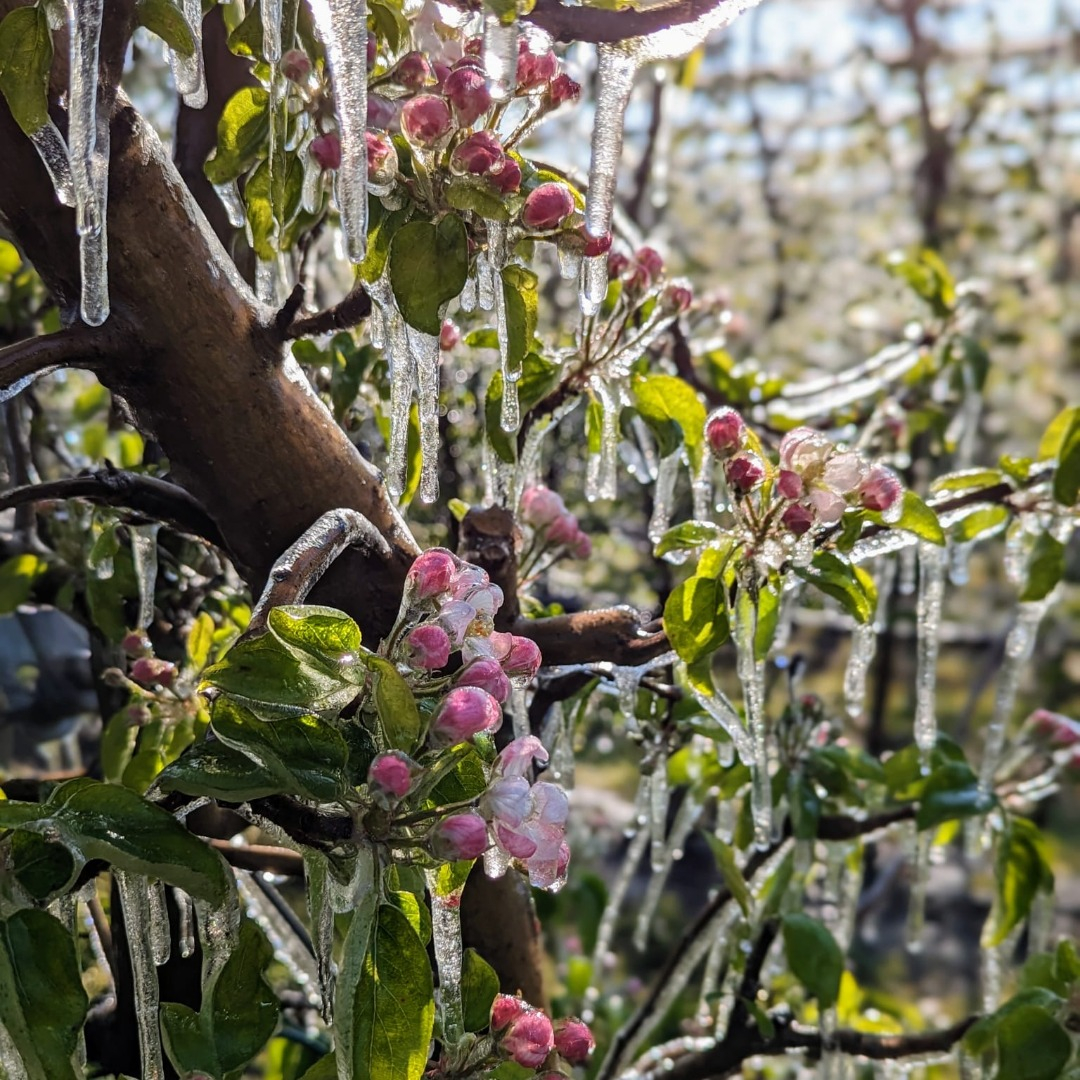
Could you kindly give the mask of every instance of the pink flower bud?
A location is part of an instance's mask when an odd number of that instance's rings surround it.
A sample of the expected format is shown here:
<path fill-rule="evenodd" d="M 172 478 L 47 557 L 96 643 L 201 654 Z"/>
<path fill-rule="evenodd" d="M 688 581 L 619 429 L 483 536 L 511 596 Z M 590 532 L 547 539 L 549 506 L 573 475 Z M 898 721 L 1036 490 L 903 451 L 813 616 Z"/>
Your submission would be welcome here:
<path fill-rule="evenodd" d="M 765 475 L 763 466 L 757 455 L 750 452 L 743 452 L 732 459 L 725 465 L 725 474 L 728 482 L 738 495 L 747 494 L 763 481 Z"/>
<path fill-rule="evenodd" d="M 492 1004 L 490 1014 L 490 1029 L 493 1033 L 501 1031 L 526 1011 L 528 1006 L 521 997 L 500 993 L 495 996 Z"/>
<path fill-rule="evenodd" d="M 516 1062 L 526 1068 L 539 1068 L 554 1047 L 554 1036 L 552 1024 L 548 1017 L 540 1010 L 530 1010 L 524 1012 L 512 1021 L 506 1033 L 500 1041 L 500 1047 Z"/>
<path fill-rule="evenodd" d="M 414 561 L 408 573 L 407 582 L 411 587 L 417 600 L 425 600 L 433 598 L 447 591 L 457 568 L 457 560 L 450 552 L 439 548 L 434 548 L 425 552 Z"/>
<path fill-rule="evenodd" d="M 791 500 L 800 498 L 803 493 L 804 487 L 802 479 L 798 474 L 790 470 L 781 469 L 777 481 L 777 490 L 783 498 Z"/>
<path fill-rule="evenodd" d="M 523 38 L 520 45 L 516 71 L 518 89 L 527 90 L 538 88 L 549 83 L 557 75 L 558 63 L 553 52 L 549 51 L 539 54 L 530 51 L 527 43 Z"/>
<path fill-rule="evenodd" d="M 867 466 L 859 454 L 853 451 L 838 451 L 828 458 L 821 479 L 824 486 L 837 493 L 846 496 L 850 495 L 859 489 L 867 473 Z"/>
<path fill-rule="evenodd" d="M 786 508 L 781 517 L 780 522 L 783 527 L 796 536 L 800 536 L 806 533 L 814 524 L 814 513 L 807 507 L 798 503 L 794 503 Z"/>
<path fill-rule="evenodd" d="M 746 433 L 746 425 L 741 417 L 734 409 L 725 406 L 718 409 L 706 420 L 705 435 L 710 448 L 717 457 L 723 459 L 729 457 L 741 448 Z"/>
<path fill-rule="evenodd" d="M 492 133 L 485 130 L 472 133 L 455 148 L 451 156 L 451 169 L 460 174 L 484 175 L 503 160 L 504 152 L 501 143 Z"/>
<path fill-rule="evenodd" d="M 581 560 L 589 558 L 592 552 L 592 545 L 590 537 L 580 529 L 578 533 L 570 547 L 570 553 L 573 558 Z"/>
<path fill-rule="evenodd" d="M 581 1065 L 585 1064 L 595 1048 L 595 1040 L 589 1027 L 581 1020 L 571 1017 L 557 1021 L 554 1025 L 554 1041 L 556 1050 L 570 1065 Z"/>
<path fill-rule="evenodd" d="M 431 147 L 448 134 L 452 127 L 450 111 L 445 101 L 440 97 L 428 94 L 422 94 L 408 100 L 402 108 L 401 117 L 402 132 L 410 142 L 422 147 Z"/>
<path fill-rule="evenodd" d="M 543 485 L 526 488 L 521 498 L 521 516 L 524 523 L 534 528 L 543 529 L 568 512 L 562 498 L 555 492 Z"/>
<path fill-rule="evenodd" d="M 310 152 L 322 170 L 335 170 L 341 165 L 341 150 L 340 139 L 336 133 L 327 133 L 314 138 L 310 145 Z"/>
<path fill-rule="evenodd" d="M 151 643 L 147 635 L 141 629 L 127 633 L 122 639 L 121 646 L 124 652 L 131 658 L 148 654 L 152 649 Z"/>
<path fill-rule="evenodd" d="M 377 94 L 368 94 L 366 127 L 384 130 L 390 129 L 397 122 L 398 110 L 395 103 Z"/>
<path fill-rule="evenodd" d="M 301 50 L 294 49 L 286 52 L 281 59 L 281 70 L 284 76 L 292 82 L 301 83 L 306 81 L 312 70 L 312 65 L 308 56 Z"/>
<path fill-rule="evenodd" d="M 456 600 L 451 600 L 443 603 L 440 608 L 437 616 L 438 624 L 446 631 L 450 638 L 452 650 L 460 649 L 477 616 L 477 612 L 474 606 L 466 601 Z"/>
<path fill-rule="evenodd" d="M 451 649 L 451 640 L 447 633 L 441 626 L 433 624 L 424 624 L 411 631 L 405 639 L 405 649 L 409 665 L 424 670 L 437 670 L 447 664 Z"/>
<path fill-rule="evenodd" d="M 422 52 L 413 51 L 405 54 L 389 74 L 392 81 L 410 89 L 419 89 L 434 81 L 432 67 Z"/>
<path fill-rule="evenodd" d="M 581 93 L 581 86 L 567 74 L 561 72 L 550 83 L 546 93 L 547 100 L 553 108 L 570 101 L 576 101 Z"/>
<path fill-rule="evenodd" d="M 130 671 L 131 679 L 143 686 L 159 685 L 165 687 L 171 686 L 176 676 L 176 668 L 174 664 L 156 657 L 140 657 L 133 662 Z"/>
<path fill-rule="evenodd" d="M 443 61 L 435 60 L 432 63 L 432 71 L 436 82 L 436 86 L 439 90 L 443 89 L 446 79 L 452 71 L 452 66 Z"/>
<path fill-rule="evenodd" d="M 484 795 L 482 801 L 482 810 L 494 821 L 512 827 L 519 826 L 531 809 L 532 801 L 529 781 L 523 776 L 509 776 L 496 779 Z"/>
<path fill-rule="evenodd" d="M 461 341 L 461 332 L 457 325 L 450 319 L 444 319 L 441 325 L 440 332 L 440 348 L 444 351 L 450 351 Z"/>
<path fill-rule="evenodd" d="M 780 444 L 779 451 L 780 464 L 782 468 L 797 472 L 805 478 L 812 479 L 822 470 L 826 461 L 834 449 L 834 444 L 822 433 L 807 427 L 799 427 L 785 434 Z"/>
<path fill-rule="evenodd" d="M 369 180 L 377 184 L 387 184 L 394 179 L 398 169 L 398 159 L 396 150 L 390 138 L 373 131 L 365 131 Z"/>
<path fill-rule="evenodd" d="M 496 771 L 505 776 L 525 776 L 532 768 L 534 760 L 545 765 L 548 760 L 548 754 L 539 738 L 532 734 L 514 739 L 499 753 L 496 764 Z"/>
<path fill-rule="evenodd" d="M 1027 721 L 1036 735 L 1047 740 L 1052 747 L 1061 748 L 1080 744 L 1080 724 L 1063 715 L 1042 708 L 1032 713 Z"/>
<path fill-rule="evenodd" d="M 527 228 L 539 230 L 549 230 L 557 227 L 574 211 L 574 200 L 568 188 L 563 184 L 555 182 L 548 182 L 540 185 L 528 195 L 521 213 L 521 221 Z"/>
<path fill-rule="evenodd" d="M 372 762 L 368 771 L 367 781 L 373 795 L 384 805 L 391 804 L 407 795 L 412 784 L 414 764 L 404 753 L 395 750 L 379 754 Z"/>
<path fill-rule="evenodd" d="M 502 712 L 498 701 L 484 689 L 465 685 L 450 690 L 440 705 L 431 723 L 430 732 L 433 741 L 442 745 L 456 745 L 469 739 L 481 732 L 498 730 L 502 722 Z"/>
<path fill-rule="evenodd" d="M 652 282 L 662 275 L 664 268 L 664 261 L 661 255 L 653 248 L 646 246 L 639 249 L 635 255 L 635 260 L 648 274 Z"/>
<path fill-rule="evenodd" d="M 505 154 L 501 159 L 492 166 L 486 177 L 487 181 L 491 184 L 502 194 L 510 194 L 518 191 L 521 185 L 522 175 L 520 166 L 514 158 Z"/>
<path fill-rule="evenodd" d="M 619 278 L 626 272 L 630 265 L 628 257 L 624 254 L 620 252 L 611 252 L 608 257 L 608 263 L 607 267 L 609 279 L 615 279 Z"/>
<path fill-rule="evenodd" d="M 475 123 L 491 107 L 491 97 L 483 74 L 471 65 L 456 67 L 447 77 L 442 88 L 444 94 L 453 107 L 455 117 L 459 125 L 467 127 Z"/>
<path fill-rule="evenodd" d="M 869 470 L 859 489 L 860 505 L 871 511 L 884 512 L 893 507 L 902 496 L 902 486 L 900 480 L 892 470 L 883 465 L 875 464 Z"/>
<path fill-rule="evenodd" d="M 545 534 L 548 542 L 554 545 L 563 546 L 568 546 L 575 542 L 580 531 L 578 527 L 576 518 L 569 512 L 555 519 L 548 527 Z"/>
<path fill-rule="evenodd" d="M 478 858 L 488 847 L 487 825 L 483 818 L 475 811 L 468 811 L 442 819 L 429 833 L 427 838 L 430 850 L 436 858 L 448 861 L 458 861 Z"/>
<path fill-rule="evenodd" d="M 682 282 L 671 282 L 664 290 L 661 296 L 661 302 L 666 309 L 679 313 L 684 313 L 691 307 L 693 300 L 693 291 L 689 284 Z"/>
<path fill-rule="evenodd" d="M 529 638 L 514 635 L 509 652 L 502 661 L 503 671 L 512 678 L 532 679 L 541 667 L 542 659 L 539 648 L 534 641 Z"/>
<path fill-rule="evenodd" d="M 591 237 L 583 228 L 580 234 L 585 240 L 583 252 L 584 257 L 595 257 L 609 252 L 612 244 L 612 234 L 609 232 L 600 237 Z"/>
<path fill-rule="evenodd" d="M 843 495 L 826 488 L 814 488 L 809 492 L 808 499 L 819 521 L 825 524 L 833 524 L 839 521 L 843 515 L 846 508 L 846 502 Z"/>
<path fill-rule="evenodd" d="M 481 657 L 464 668 L 457 677 L 456 686 L 474 686 L 486 691 L 499 703 L 504 703 L 510 695 L 510 683 L 497 660 L 487 657 Z"/>

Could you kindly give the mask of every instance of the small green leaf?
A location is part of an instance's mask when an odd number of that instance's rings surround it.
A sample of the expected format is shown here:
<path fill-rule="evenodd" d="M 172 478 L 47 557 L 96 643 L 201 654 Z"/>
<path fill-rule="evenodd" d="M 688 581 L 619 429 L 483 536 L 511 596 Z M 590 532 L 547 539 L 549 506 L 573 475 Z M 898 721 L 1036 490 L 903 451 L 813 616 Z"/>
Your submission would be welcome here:
<path fill-rule="evenodd" d="M 486 220 L 509 222 L 510 215 L 501 196 L 486 182 L 469 177 L 462 177 L 452 181 L 445 191 L 446 200 L 448 205 L 460 211 L 471 211 Z"/>
<path fill-rule="evenodd" d="M 507 345 L 507 366 L 511 374 L 520 371 L 533 343 L 538 317 L 538 279 L 535 273 L 522 266 L 511 264 L 501 270 L 501 279 L 505 306 Z"/>
<path fill-rule="evenodd" d="M 1052 488 L 1055 500 L 1063 506 L 1071 507 L 1075 505 L 1080 494 L 1080 407 L 1077 407 L 1074 417 L 1064 434 L 1057 455 L 1058 463 L 1054 473 Z"/>
<path fill-rule="evenodd" d="M 946 317 L 956 305 L 956 293 L 953 277 L 941 257 L 931 249 L 925 248 L 906 255 L 895 255 L 886 260 L 886 269 L 894 276 L 906 281 L 913 291 L 930 305 L 935 314 L 940 317 Z"/>
<path fill-rule="evenodd" d="M 934 770 L 923 789 L 916 817 L 916 823 L 919 831 L 935 827 L 943 822 L 986 813 L 993 807 L 995 800 L 993 795 L 982 790 L 972 769 L 964 762 L 947 762 Z"/>
<path fill-rule="evenodd" d="M 545 399 L 558 384 L 561 372 L 560 368 L 535 353 L 529 353 L 523 362 L 522 375 L 518 382 L 519 407 L 523 417 Z M 501 426 L 501 414 L 504 385 L 501 371 L 496 371 L 492 376 L 485 402 L 485 430 L 486 436 L 497 456 L 509 465 L 517 460 L 517 447 L 516 436 L 505 432 Z"/>
<path fill-rule="evenodd" d="M 1026 582 L 1020 597 L 1021 602 L 1038 601 L 1044 599 L 1056 586 L 1065 573 L 1065 546 L 1048 532 L 1043 532 L 1036 540 L 1028 563 Z"/>
<path fill-rule="evenodd" d="M 196 743 L 157 775 L 157 785 L 163 792 L 178 791 L 195 797 L 204 796 L 228 802 L 239 803 L 282 792 L 283 786 L 279 778 L 270 770 L 255 764 L 249 756 L 215 739 Z"/>
<path fill-rule="evenodd" d="M 28 553 L 13 556 L 0 564 L 0 616 L 9 614 L 30 598 L 34 582 L 47 570 L 47 564 L 36 555 Z"/>
<path fill-rule="evenodd" d="M 775 575 L 760 585 L 756 602 L 756 626 L 754 644 L 755 659 L 761 661 L 766 659 L 771 648 L 778 623 L 781 599 L 779 578 Z"/>
<path fill-rule="evenodd" d="M 1080 406 L 1068 406 L 1060 411 L 1049 424 L 1045 430 L 1040 441 L 1036 455 L 1036 460 L 1041 461 L 1059 458 L 1069 432 L 1080 417 Z"/>
<path fill-rule="evenodd" d="M 216 150 L 203 168 L 207 177 L 214 184 L 224 184 L 249 171 L 259 158 L 264 154 L 269 133 L 269 97 L 266 90 L 258 86 L 242 88 L 233 95 L 226 105 L 218 122 Z"/>
<path fill-rule="evenodd" d="M 41 4 L 14 8 L 0 23 L 0 89 L 16 122 L 26 135 L 32 134 L 49 122 L 48 103 L 48 83 L 53 54 L 53 49 L 45 7 Z"/>
<path fill-rule="evenodd" d="M 785 951 L 790 969 L 811 996 L 817 998 L 821 1009 L 830 1009 L 837 1001 L 844 965 L 844 957 L 832 934 L 822 923 L 802 913 L 784 915 L 782 927 Z"/>
<path fill-rule="evenodd" d="M 1003 506 L 989 506 L 974 511 L 961 519 L 952 527 L 952 537 L 958 543 L 965 543 L 998 530 L 1009 520 L 1009 510 Z"/>
<path fill-rule="evenodd" d="M 809 567 L 793 567 L 794 572 L 801 578 L 838 602 L 844 610 L 860 623 L 865 623 L 872 618 L 876 607 L 876 590 L 872 579 L 867 573 L 851 563 L 844 557 L 828 551 L 819 551 L 814 557 Z"/>
<path fill-rule="evenodd" d="M 718 868 L 731 895 L 746 916 L 750 916 L 752 900 L 745 878 L 736 861 L 735 853 L 732 847 L 717 838 L 711 845 Z"/>
<path fill-rule="evenodd" d="M 412 750 L 419 738 L 421 723 L 414 695 L 408 685 L 390 661 L 379 657 L 372 657 L 371 665 L 375 671 L 374 682 L 374 701 L 387 745 L 406 751 Z"/>
<path fill-rule="evenodd" d="M 168 0 L 136 0 L 136 17 L 139 24 L 160 38 L 176 53 L 184 57 L 195 56 L 196 47 L 195 40 L 184 14 L 178 6 Z"/>
<path fill-rule="evenodd" d="M 271 610 L 268 617 L 268 624 L 272 633 L 287 646 L 302 653 L 304 659 L 334 675 L 340 674 L 347 677 L 361 653 L 361 632 L 355 621 L 339 610 L 313 605 L 279 606 Z"/>
<path fill-rule="evenodd" d="M 865 512 L 867 519 L 889 528 L 909 532 L 924 540 L 941 546 L 946 543 L 946 537 L 935 512 L 912 490 L 904 490 L 900 515 L 887 521 L 880 512 L 872 511 Z"/>
<path fill-rule="evenodd" d="M 189 665 L 197 672 L 202 670 L 208 662 L 213 645 L 215 627 L 212 617 L 206 612 L 201 612 L 195 619 L 189 632 L 186 648 L 186 652 Z"/>
<path fill-rule="evenodd" d="M 488 1026 L 491 1006 L 500 986 L 498 976 L 493 968 L 471 947 L 464 951 L 462 964 L 461 991 L 465 1030 L 469 1032 L 479 1032 Z"/>
<path fill-rule="evenodd" d="M 998 842 L 996 853 L 996 871 L 997 901 L 993 914 L 993 931 L 990 941 L 991 947 L 1000 944 L 1016 926 L 1028 916 L 1032 903 L 1039 892 L 1053 893 L 1054 878 L 1044 840 L 1039 830 L 1032 822 L 1014 817 Z"/>
<path fill-rule="evenodd" d="M 700 468 L 703 452 L 706 411 L 697 394 L 685 381 L 673 376 L 659 374 L 635 379 L 633 385 L 635 405 L 642 418 L 661 442 L 661 454 L 669 453 L 675 448 L 665 446 L 665 425 L 673 420 L 680 428 L 691 466 L 695 469 Z"/>
<path fill-rule="evenodd" d="M 935 480 L 930 487 L 931 495 L 937 495 L 949 492 L 968 491 L 995 486 L 1004 480 L 1004 474 L 1000 469 L 985 468 L 981 469 L 968 469 L 957 473 L 947 474 Z"/>
<path fill-rule="evenodd" d="M 42 901 L 62 891 L 75 876 L 75 865 L 71 853 L 63 845 L 49 842 L 35 832 L 17 831 L 11 835 L 11 847 L 12 867 L 15 877 L 34 899 Z"/>
<path fill-rule="evenodd" d="M 1011 1011 L 1000 1019 L 996 1028 L 998 1048 L 998 1078 L 1004 1080 L 1057 1080 L 1072 1055 L 1072 1040 L 1056 1020 L 1038 1005 L 1025 1005 Z"/>
<path fill-rule="evenodd" d="M 0 923 L 0 1018 L 21 1057 L 28 1080 L 73 1080 L 82 1073 L 73 1069 L 72 1058 L 88 1007 L 72 936 L 60 922 L 45 911 L 24 908 Z"/>
<path fill-rule="evenodd" d="M 729 626 L 723 581 L 711 576 L 695 575 L 676 587 L 669 596 L 664 609 L 664 627 L 672 647 L 688 665 L 709 655 L 722 645 L 729 637 Z"/>
<path fill-rule="evenodd" d="M 409 325 L 427 334 L 437 336 L 441 327 L 441 306 L 460 294 L 468 276 L 468 241 L 464 223 L 456 214 L 448 214 L 436 225 L 429 221 L 411 221 L 396 232 L 390 243 L 389 256 L 390 283 L 401 314 Z"/>
<path fill-rule="evenodd" d="M 691 520 L 682 523 L 668 530 L 657 544 L 654 554 L 659 558 L 673 551 L 693 550 L 715 540 L 719 534 L 719 527 L 712 522 Z"/>
<path fill-rule="evenodd" d="M 447 897 L 459 892 L 464 886 L 474 865 L 474 860 L 460 860 L 455 862 L 443 864 L 437 869 L 435 891 L 438 897 Z"/>

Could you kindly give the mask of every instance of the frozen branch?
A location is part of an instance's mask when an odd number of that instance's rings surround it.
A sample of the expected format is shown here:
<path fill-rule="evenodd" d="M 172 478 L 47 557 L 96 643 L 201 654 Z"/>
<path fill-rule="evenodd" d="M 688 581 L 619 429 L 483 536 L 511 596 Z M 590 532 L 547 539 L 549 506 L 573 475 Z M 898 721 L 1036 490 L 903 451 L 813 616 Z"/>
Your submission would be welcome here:
<path fill-rule="evenodd" d="M 13 396 L 36 378 L 58 368 L 76 367 L 94 370 L 117 355 L 118 347 L 114 333 L 100 329 L 79 325 L 52 334 L 29 338 L 0 349 L 0 401 Z"/>
<path fill-rule="evenodd" d="M 680 0 L 676 3 L 643 9 L 615 10 L 607 8 L 565 5 L 558 0 L 537 0 L 535 7 L 524 18 L 548 32 L 557 41 L 569 43 L 577 41 L 596 43 L 612 43 L 655 33 L 676 26 L 694 22 L 711 12 L 726 5 L 737 7 L 736 0 Z"/>
<path fill-rule="evenodd" d="M 670 648 L 665 634 L 653 624 L 644 625 L 640 613 L 629 605 L 613 608 L 587 611 L 539 619 L 518 619 L 513 626 L 513 632 L 533 639 L 540 648 L 546 666 L 552 666 L 607 661 L 618 666 L 635 666 L 662 654 Z"/>
<path fill-rule="evenodd" d="M 364 287 L 358 282 L 353 289 L 337 304 L 314 315 L 296 318 L 303 295 L 303 287 L 298 285 L 279 312 L 275 321 L 277 330 L 285 341 L 351 328 L 368 317 L 371 312 L 371 299 Z"/>
<path fill-rule="evenodd" d="M 230 840 L 212 839 L 208 841 L 232 866 L 255 872 L 263 872 L 292 877 L 303 877 L 304 872 L 302 855 L 287 848 L 264 845 L 251 845 L 235 846 Z"/>

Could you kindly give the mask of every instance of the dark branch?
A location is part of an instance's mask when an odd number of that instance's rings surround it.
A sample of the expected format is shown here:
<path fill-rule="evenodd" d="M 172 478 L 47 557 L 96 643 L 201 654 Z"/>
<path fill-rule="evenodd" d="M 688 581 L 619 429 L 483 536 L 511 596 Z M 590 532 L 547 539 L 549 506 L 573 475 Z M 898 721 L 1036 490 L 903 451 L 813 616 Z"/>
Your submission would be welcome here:
<path fill-rule="evenodd" d="M 532 638 L 540 648 L 546 667 L 606 661 L 622 666 L 638 665 L 664 653 L 670 648 L 665 634 L 650 625 L 644 625 L 640 613 L 635 608 L 623 607 L 587 611 L 540 619 L 519 619 L 512 625 L 514 633 Z"/>
<path fill-rule="evenodd" d="M 548 32 L 555 40 L 568 43 L 579 41 L 598 43 L 612 43 L 655 33 L 668 28 L 693 22 L 715 10 L 725 6 L 736 7 L 732 0 L 680 0 L 675 4 L 653 7 L 642 10 L 616 10 L 585 6 L 568 7 L 557 0 L 538 0 L 534 8 L 525 18 Z"/>
<path fill-rule="evenodd" d="M 276 327 L 282 338 L 288 340 L 351 328 L 368 317 L 371 312 L 371 297 L 358 281 L 353 289 L 336 305 L 314 315 L 295 319 L 302 293 L 297 298 L 296 289 L 276 316 Z"/>
<path fill-rule="evenodd" d="M 59 367 L 78 367 L 95 370 L 117 354 L 117 345 L 114 334 L 104 329 L 78 325 L 52 334 L 30 338 L 0 349 L 0 389 L 16 392 L 35 378 Z"/>
<path fill-rule="evenodd" d="M 230 865 L 246 870 L 267 872 L 285 876 L 302 877 L 304 872 L 302 855 L 286 848 L 263 845 L 253 845 L 235 846 L 228 840 L 210 839 L 209 844 L 220 852 Z"/>
<path fill-rule="evenodd" d="M 216 525 L 203 508 L 187 491 L 175 484 L 152 477 L 113 469 L 105 470 L 38 484 L 26 485 L 0 493 L 0 510 L 44 501 L 80 498 L 97 504 L 126 508 L 166 524 L 178 531 L 204 540 L 218 547 L 224 548 L 224 542 Z"/>

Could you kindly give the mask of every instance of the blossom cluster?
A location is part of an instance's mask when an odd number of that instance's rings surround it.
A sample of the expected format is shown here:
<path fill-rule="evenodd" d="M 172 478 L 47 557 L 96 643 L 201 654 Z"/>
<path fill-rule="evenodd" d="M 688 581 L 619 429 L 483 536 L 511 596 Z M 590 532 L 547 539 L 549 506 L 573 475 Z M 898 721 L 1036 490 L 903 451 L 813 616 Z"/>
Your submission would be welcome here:
<path fill-rule="evenodd" d="M 544 1067 L 553 1051 L 571 1065 L 582 1065 L 587 1062 L 595 1047 L 595 1040 L 589 1027 L 581 1020 L 570 1017 L 553 1022 L 546 1014 L 518 997 L 500 993 L 496 995 L 491 1007 L 490 1018 L 490 1031 L 501 1053 L 523 1067 L 537 1069 Z M 541 1080 L 563 1076 L 559 1072 L 542 1073 Z"/>
<path fill-rule="evenodd" d="M 900 511 L 903 487 L 893 470 L 881 464 L 868 462 L 857 450 L 841 448 L 822 432 L 803 426 L 786 433 L 780 443 L 778 464 L 774 469 L 757 450 L 743 418 L 734 410 L 723 406 L 708 418 L 704 432 L 711 451 L 723 465 L 725 479 L 735 500 L 742 500 L 771 481 L 781 528 L 798 537 L 817 527 L 836 524 L 849 507 L 883 513 L 887 519 Z"/>
<path fill-rule="evenodd" d="M 533 532 L 536 545 L 541 550 L 562 549 L 577 559 L 586 559 L 591 553 L 591 541 L 587 534 L 581 529 L 576 516 L 567 509 L 561 497 L 549 488 L 541 485 L 526 488 L 521 497 L 521 519 Z"/>
<path fill-rule="evenodd" d="M 654 289 L 660 290 L 660 302 L 665 309 L 681 314 L 689 309 L 693 301 L 693 292 L 690 283 L 684 279 L 665 280 L 665 264 L 662 256 L 653 247 L 643 246 L 630 255 L 615 250 L 609 254 L 607 266 L 609 280 L 618 280 L 629 298 L 638 299 Z"/>
<path fill-rule="evenodd" d="M 1051 756 L 1053 767 L 1067 780 L 1080 783 L 1080 721 L 1045 709 L 1038 709 L 1029 716 L 1024 726 L 1025 730 L 1038 745 Z"/>

